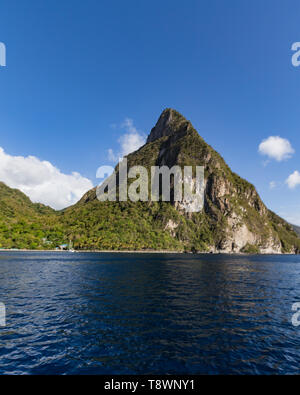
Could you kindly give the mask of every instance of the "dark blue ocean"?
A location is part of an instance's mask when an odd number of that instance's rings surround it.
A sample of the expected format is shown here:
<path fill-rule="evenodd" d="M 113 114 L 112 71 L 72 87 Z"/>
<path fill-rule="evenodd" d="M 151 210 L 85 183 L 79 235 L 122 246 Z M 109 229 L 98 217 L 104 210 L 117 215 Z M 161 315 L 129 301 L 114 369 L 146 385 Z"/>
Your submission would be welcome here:
<path fill-rule="evenodd" d="M 160 254 L 19 252 L 0 252 L 0 301 L 6 305 L 6 327 L 0 327 L 0 374 L 293 374 L 300 373 L 300 328 L 292 325 L 292 304 L 300 301 L 300 256 L 245 256 Z"/>

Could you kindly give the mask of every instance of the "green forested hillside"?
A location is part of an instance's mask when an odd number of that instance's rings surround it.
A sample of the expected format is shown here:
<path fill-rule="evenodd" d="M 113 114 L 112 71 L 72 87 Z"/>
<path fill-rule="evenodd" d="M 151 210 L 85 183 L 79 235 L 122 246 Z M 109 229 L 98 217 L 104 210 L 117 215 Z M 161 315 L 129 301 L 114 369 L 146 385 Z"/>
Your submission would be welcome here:
<path fill-rule="evenodd" d="M 52 209 L 41 204 L 33 204 L 28 197 L 19 190 L 9 188 L 4 183 L 0 182 L 0 248 L 11 248 L 44 249 L 50 249 L 65 240 L 63 229 L 58 220 L 59 214 Z"/>

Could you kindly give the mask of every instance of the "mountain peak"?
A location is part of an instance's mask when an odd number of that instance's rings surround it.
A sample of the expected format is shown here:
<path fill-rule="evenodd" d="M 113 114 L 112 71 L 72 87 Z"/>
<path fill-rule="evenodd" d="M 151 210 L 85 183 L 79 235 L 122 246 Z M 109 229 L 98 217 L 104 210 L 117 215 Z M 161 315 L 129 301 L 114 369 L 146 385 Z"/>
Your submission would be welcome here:
<path fill-rule="evenodd" d="M 154 249 L 219 252 L 278 253 L 300 253 L 300 240 L 289 224 L 267 209 L 260 198 L 254 186 L 234 173 L 219 154 L 205 142 L 188 120 L 175 110 L 168 108 L 162 112 L 145 145 L 127 156 L 128 168 L 143 165 L 150 179 L 153 166 L 167 167 L 171 170 L 176 165 L 182 169 L 186 166 L 203 166 L 205 182 L 203 211 L 190 213 L 186 208 L 191 202 L 169 201 L 134 201 L 99 202 L 95 190 L 88 192 L 80 202 L 64 211 L 62 221 L 69 233 L 74 232 L 75 247 L 82 248 L 123 249 Z M 174 197 L 174 177 L 170 177 L 170 195 Z M 189 181 L 194 190 L 195 176 Z M 117 165 L 116 174 L 120 170 Z M 102 218 L 100 226 L 98 218 Z M 134 180 L 129 187 L 134 186 Z"/>
<path fill-rule="evenodd" d="M 151 131 L 146 142 L 150 143 L 160 138 L 165 136 L 169 136 L 174 134 L 178 131 L 184 129 L 188 130 L 191 125 L 189 121 L 177 111 L 171 108 L 168 108 L 163 111 L 158 120 L 155 126 Z"/>

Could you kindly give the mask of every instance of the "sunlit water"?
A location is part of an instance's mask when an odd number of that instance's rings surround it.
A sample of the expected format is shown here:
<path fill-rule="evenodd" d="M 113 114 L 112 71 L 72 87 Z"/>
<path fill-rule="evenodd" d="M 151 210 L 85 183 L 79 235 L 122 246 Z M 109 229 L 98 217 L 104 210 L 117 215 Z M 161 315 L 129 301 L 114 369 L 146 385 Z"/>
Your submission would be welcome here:
<path fill-rule="evenodd" d="M 219 255 L 68 253 L 46 253 L 0 252 L 0 302 L 5 303 L 7 311 L 6 327 L 0 329 L 0 373 L 13 374 L 226 374 L 294 374 L 300 372 L 300 327 L 294 327 L 291 323 L 293 303 L 300 302 L 300 256 L 229 256 Z"/>

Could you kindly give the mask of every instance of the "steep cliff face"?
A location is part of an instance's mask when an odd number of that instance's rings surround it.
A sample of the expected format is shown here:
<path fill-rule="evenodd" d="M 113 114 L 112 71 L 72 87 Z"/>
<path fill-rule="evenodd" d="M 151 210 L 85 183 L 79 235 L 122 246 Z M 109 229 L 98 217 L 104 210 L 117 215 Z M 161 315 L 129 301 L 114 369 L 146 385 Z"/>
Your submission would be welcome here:
<path fill-rule="evenodd" d="M 166 109 L 161 115 L 155 126 L 151 131 L 147 139 L 147 144 L 153 142 L 158 139 L 162 137 L 172 136 L 179 137 L 178 132 L 180 131 L 182 136 L 192 126 L 188 121 L 184 120 L 180 114 L 174 110 L 170 109 Z"/>
<path fill-rule="evenodd" d="M 160 202 L 146 202 L 134 203 L 130 202 L 102 203 L 97 201 L 94 189 L 86 194 L 78 204 L 66 211 L 65 215 L 74 218 L 75 214 L 81 216 L 82 210 L 87 210 L 88 206 L 93 206 L 93 210 L 100 210 L 103 216 L 103 207 L 106 207 L 106 213 L 114 211 L 117 217 L 122 214 L 125 218 L 135 204 L 135 214 L 142 224 L 140 231 L 145 232 L 146 236 L 141 238 L 136 228 L 132 231 L 139 242 L 130 244 L 124 242 L 124 248 L 155 248 L 159 244 L 160 248 L 184 250 L 220 252 L 279 253 L 300 253 L 300 241 L 292 226 L 268 210 L 261 200 L 253 185 L 232 172 L 221 156 L 203 140 L 190 123 L 183 116 L 173 109 L 166 109 L 161 115 L 156 125 L 152 130 L 145 145 L 127 157 L 129 168 L 135 165 L 142 165 L 147 168 L 150 175 L 150 167 L 167 165 L 170 169 L 173 165 L 186 166 L 204 166 L 205 176 L 204 209 L 198 213 L 187 212 L 179 202 L 170 203 Z M 111 215 L 111 232 L 117 231 L 118 221 Z M 101 244 L 101 231 L 98 234 L 97 243 Z M 166 241 L 162 243 L 156 242 L 159 237 Z M 105 226 L 102 226 L 102 236 L 105 232 Z M 156 232 L 156 237 L 147 234 Z M 100 244 L 94 246 L 100 248 Z M 155 242 L 150 241 L 154 238 Z"/>

